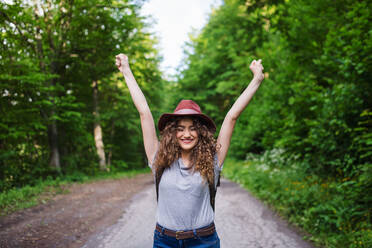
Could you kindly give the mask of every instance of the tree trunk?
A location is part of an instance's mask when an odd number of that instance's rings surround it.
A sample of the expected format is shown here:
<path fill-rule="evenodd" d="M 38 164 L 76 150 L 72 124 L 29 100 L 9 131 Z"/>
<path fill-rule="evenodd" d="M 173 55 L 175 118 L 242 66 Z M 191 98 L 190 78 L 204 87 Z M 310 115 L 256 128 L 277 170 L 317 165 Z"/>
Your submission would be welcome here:
<path fill-rule="evenodd" d="M 99 117 L 98 96 L 98 83 L 95 79 L 92 84 L 93 90 L 93 106 L 94 126 L 94 132 L 95 144 L 97 152 L 98 158 L 99 156 L 99 161 L 100 169 L 103 170 L 108 171 L 106 164 L 105 154 L 104 149 L 104 144 L 102 138 L 102 129 L 100 123 Z"/>
<path fill-rule="evenodd" d="M 115 128 L 114 121 L 112 121 L 111 129 L 110 134 L 110 141 L 111 145 L 109 149 L 108 156 L 108 163 L 107 163 L 109 168 L 110 168 L 112 160 L 112 151 L 113 145 L 112 147 L 113 141 L 113 140 L 115 132 Z"/>
<path fill-rule="evenodd" d="M 60 155 L 58 145 L 58 136 L 57 121 L 53 119 L 49 125 L 48 123 L 48 140 L 49 144 L 50 154 L 49 166 L 57 171 L 61 171 L 60 159 Z M 47 69 L 46 67 L 43 47 L 42 40 L 42 34 L 41 29 L 38 25 L 36 28 L 35 40 L 36 38 L 36 47 L 34 47 L 35 51 L 38 56 L 40 69 L 45 73 L 47 73 Z M 42 115 L 49 124 L 49 117 L 54 116 L 55 112 L 55 106 L 53 96 L 53 92 L 47 94 L 48 99 L 51 99 L 53 106 L 50 111 L 49 115 L 41 109 Z M 55 63 L 52 63 L 50 70 L 53 73 L 55 73 L 56 69 Z M 48 87 L 51 85 L 55 86 L 55 81 L 56 80 L 52 79 L 50 85 L 46 81 L 46 86 Z M 35 16 L 38 18 L 37 8 L 35 8 Z"/>
<path fill-rule="evenodd" d="M 58 146 L 58 137 L 57 124 L 55 120 L 53 120 L 51 124 L 48 125 L 48 135 L 50 151 L 50 159 L 49 166 L 56 170 L 60 171 L 61 168 L 60 163 L 60 156 Z"/>

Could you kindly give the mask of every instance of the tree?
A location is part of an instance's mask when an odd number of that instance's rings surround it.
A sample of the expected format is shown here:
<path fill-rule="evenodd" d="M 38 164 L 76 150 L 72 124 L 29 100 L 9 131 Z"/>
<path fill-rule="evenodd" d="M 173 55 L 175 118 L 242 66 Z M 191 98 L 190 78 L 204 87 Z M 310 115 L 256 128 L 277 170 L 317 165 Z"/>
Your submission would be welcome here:
<path fill-rule="evenodd" d="M 212 14 L 208 23 L 199 34 L 192 38 L 187 57 L 181 72 L 178 88 L 183 94 L 200 102 L 205 111 L 219 123 L 235 98 L 239 95 L 251 77 L 247 64 L 254 58 L 262 58 L 266 73 L 266 78 L 260 89 L 237 123 L 231 145 L 231 151 L 236 157 L 244 159 L 247 152 L 260 152 L 277 148 L 284 149 L 289 156 L 295 155 L 307 162 L 309 171 L 327 175 L 354 173 L 360 159 L 354 141 L 359 134 L 355 131 L 362 119 L 361 114 L 369 111 L 372 97 L 370 95 L 371 48 L 370 25 L 367 17 L 370 13 L 370 4 L 366 2 L 344 1 L 314 1 L 310 3 L 302 0 L 280 1 L 245 1 L 229 0 Z"/>
<path fill-rule="evenodd" d="M 117 70 L 114 64 L 114 56 L 120 52 L 126 52 L 139 62 L 133 62 L 134 73 L 146 82 L 141 82 L 149 96 L 149 101 L 154 103 L 156 107 L 160 106 L 160 100 L 151 99 L 158 95 L 163 83 L 158 68 L 159 58 L 154 47 L 155 41 L 152 36 L 144 31 L 145 19 L 139 16 L 138 10 L 141 6 L 142 1 L 59 1 L 49 0 L 29 2 L 17 1 L 0 4 L 1 39 L 0 102 L 2 117 L 0 123 L 1 149 L 0 160 L 2 180 L 1 189 L 36 181 L 40 177 L 77 171 L 91 174 L 96 172 L 99 161 L 103 170 L 107 169 L 105 161 L 108 152 L 103 150 L 105 136 L 113 138 L 116 122 L 112 117 L 126 115 L 123 103 L 127 102 L 119 92 L 112 93 L 116 88 L 115 83 Z M 130 132 L 125 132 L 120 141 L 115 140 L 108 145 L 112 159 L 122 161 L 129 157 L 141 138 L 130 139 Z M 118 108 L 112 109 L 107 108 L 111 103 L 104 102 L 106 95 L 115 95 Z M 94 136 L 94 127 L 100 127 L 102 139 L 97 139 L 97 147 Z M 132 121 L 121 117 L 123 127 L 131 126 Z M 124 139 L 129 149 L 123 152 L 122 144 Z M 143 160 L 137 156 L 133 161 Z M 115 152 L 121 155 L 115 157 Z"/>

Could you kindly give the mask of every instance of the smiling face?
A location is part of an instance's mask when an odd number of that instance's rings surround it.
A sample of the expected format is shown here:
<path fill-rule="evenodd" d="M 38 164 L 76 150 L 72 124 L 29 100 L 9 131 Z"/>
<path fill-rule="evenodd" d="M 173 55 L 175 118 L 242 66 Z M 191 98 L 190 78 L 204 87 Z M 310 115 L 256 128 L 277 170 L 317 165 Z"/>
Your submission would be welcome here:
<path fill-rule="evenodd" d="M 195 147 L 198 142 L 198 134 L 195 126 L 194 125 L 193 120 L 189 118 L 185 118 L 180 120 L 179 120 L 177 124 L 177 130 L 176 137 L 179 144 L 182 150 L 187 151 L 191 151 L 191 149 Z"/>

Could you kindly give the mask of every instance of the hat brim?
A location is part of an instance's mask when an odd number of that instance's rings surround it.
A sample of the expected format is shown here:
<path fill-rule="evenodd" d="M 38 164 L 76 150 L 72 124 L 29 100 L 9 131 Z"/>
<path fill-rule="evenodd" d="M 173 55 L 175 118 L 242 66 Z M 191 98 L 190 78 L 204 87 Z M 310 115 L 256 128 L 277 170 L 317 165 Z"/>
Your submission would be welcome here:
<path fill-rule="evenodd" d="M 166 114 L 162 114 L 158 122 L 158 127 L 159 131 L 162 131 L 165 127 L 167 123 L 176 117 L 183 117 L 181 116 L 189 117 L 195 117 L 201 120 L 208 128 L 212 133 L 215 133 L 216 131 L 216 126 L 212 119 L 207 116 L 208 115 L 200 114 L 180 114 L 168 113 L 164 113 Z"/>

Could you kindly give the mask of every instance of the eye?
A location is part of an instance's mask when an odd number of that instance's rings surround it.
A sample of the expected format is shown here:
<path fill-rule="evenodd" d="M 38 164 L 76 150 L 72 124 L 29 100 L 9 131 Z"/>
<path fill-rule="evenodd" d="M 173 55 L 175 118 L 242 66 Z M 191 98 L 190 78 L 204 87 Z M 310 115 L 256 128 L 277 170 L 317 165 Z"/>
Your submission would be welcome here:
<path fill-rule="evenodd" d="M 183 130 L 183 128 L 181 127 L 177 127 L 177 131 L 180 132 L 184 131 Z"/>
<path fill-rule="evenodd" d="M 190 130 L 192 131 L 196 131 L 196 127 L 191 127 Z"/>

